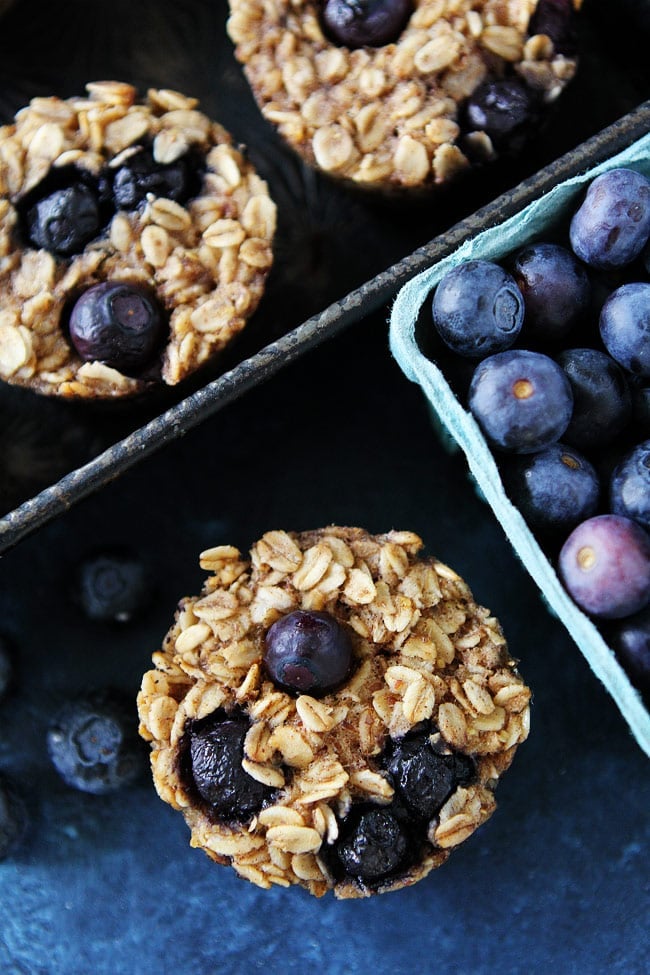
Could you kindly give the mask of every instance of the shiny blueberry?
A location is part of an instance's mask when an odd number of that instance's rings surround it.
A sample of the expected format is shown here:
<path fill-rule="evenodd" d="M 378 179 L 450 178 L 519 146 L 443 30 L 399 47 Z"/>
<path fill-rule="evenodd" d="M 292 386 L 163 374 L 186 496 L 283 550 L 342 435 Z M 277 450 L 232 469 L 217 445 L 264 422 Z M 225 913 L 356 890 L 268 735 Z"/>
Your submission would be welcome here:
<path fill-rule="evenodd" d="M 472 130 L 485 132 L 490 138 L 495 146 L 499 147 L 509 144 L 514 147 L 519 139 L 525 134 L 533 112 L 533 101 L 530 91 L 523 82 L 516 78 L 490 79 L 479 85 L 470 97 L 465 107 L 466 127 Z"/>
<path fill-rule="evenodd" d="M 407 836 L 402 825 L 388 808 L 364 808 L 352 813 L 342 827 L 342 835 L 336 844 L 335 851 L 346 873 L 352 877 L 372 885 L 401 869 L 407 866 L 411 858 L 410 847 Z"/>
<path fill-rule="evenodd" d="M 477 366 L 470 385 L 469 396 L 469 407 L 489 441 L 495 446 L 518 453 L 527 453 L 542 449 L 559 440 L 568 426 L 572 410 L 572 396 L 570 384 L 560 366 L 547 356 L 524 350 L 510 350 L 488 357 Z"/>
<path fill-rule="evenodd" d="M 610 507 L 613 514 L 623 515 L 637 522 L 650 531 L 650 440 L 645 440 L 628 453 L 614 470 L 610 485 Z"/>
<path fill-rule="evenodd" d="M 189 733 L 189 753 L 192 778 L 197 791 L 218 817 L 238 821 L 248 821 L 274 792 L 272 788 L 259 782 L 247 773 L 242 766 L 244 755 L 244 741 L 250 726 L 248 721 L 241 713 L 230 716 L 220 711 L 193 724 Z"/>
<path fill-rule="evenodd" d="M 3 775 L 0 779 L 0 861 L 6 859 L 17 847 L 25 834 L 28 823 L 28 815 L 25 803 L 20 793 L 13 782 Z"/>
<path fill-rule="evenodd" d="M 325 0 L 322 12 L 322 21 L 324 33 L 335 43 L 351 49 L 363 47 L 378 47 L 397 41 L 414 9 L 413 0 Z"/>
<path fill-rule="evenodd" d="M 153 294 L 140 285 L 107 281 L 88 288 L 75 303 L 71 313 L 69 326 L 70 338 L 76 350 L 85 361 L 99 361 L 128 374 L 143 368 L 152 358 L 162 343 L 165 331 L 163 313 Z"/>
<path fill-rule="evenodd" d="M 397 794 L 404 803 L 410 815 L 416 819 L 430 820 L 440 809 L 450 794 L 461 782 L 465 784 L 474 773 L 473 763 L 466 756 L 453 754 L 436 747 L 427 731 L 395 742 L 386 765 Z"/>
<path fill-rule="evenodd" d="M 579 524 L 570 535 L 561 549 L 559 560 L 560 575 L 567 590 L 577 604 L 589 614 L 604 619 L 617 619 L 632 615 L 643 609 L 650 600 L 650 535 L 632 520 L 618 515 L 608 514 L 593 517 Z"/>
<path fill-rule="evenodd" d="M 47 733 L 47 747 L 52 762 L 60 776 L 67 785 L 85 792 L 96 794 L 109 793 L 134 782 L 147 769 L 146 749 L 138 735 L 137 715 L 130 697 L 113 690 L 102 690 L 66 703 L 55 718 Z"/>
<path fill-rule="evenodd" d="M 625 169 L 615 169 L 598 176 L 589 186 L 584 201 L 572 218 L 570 229 L 571 246 L 578 257 L 591 266 L 601 269 L 619 268 L 633 261 L 642 251 L 650 235 L 650 180 L 636 171 Z"/>
<path fill-rule="evenodd" d="M 565 372 L 571 386 L 574 404 L 571 420 L 563 436 L 566 442 L 584 451 L 611 443 L 623 430 L 630 419 L 632 407 L 631 393 L 624 370 L 606 353 L 590 348 L 566 349 L 557 355 L 557 361 Z"/>
<path fill-rule="evenodd" d="M 459 264 L 446 273 L 437 286 L 432 300 L 432 313 L 434 325 L 446 345 L 459 355 L 478 359 L 509 348 L 517 338 L 522 325 L 524 314 L 523 298 L 512 276 L 496 264 L 481 260 L 473 260 Z"/>
<path fill-rule="evenodd" d="M 633 684 L 644 693 L 650 694 L 650 606 L 638 613 L 612 625 L 607 634 L 608 641 Z"/>
<path fill-rule="evenodd" d="M 564 339 L 584 315 L 589 305 L 591 289 L 589 278 L 584 267 L 568 249 L 552 243 L 539 243 L 526 246 L 515 255 L 512 267 L 512 275 L 523 296 L 525 310 L 524 325 L 527 336 L 538 338 L 549 343 Z"/>
<path fill-rule="evenodd" d="M 297 610 L 277 620 L 269 629 L 265 638 L 264 661 L 268 673 L 276 685 L 285 690 L 315 696 L 321 696 L 338 687 L 349 674 L 352 661 L 352 644 L 347 630 L 330 615 L 322 612 Z"/>
<path fill-rule="evenodd" d="M 650 283 L 630 283 L 621 286 L 613 292 L 602 307 L 599 324 L 602 340 L 611 356 L 627 370 L 637 376 L 650 379 Z"/>
<path fill-rule="evenodd" d="M 146 200 L 148 193 L 158 198 L 165 198 L 181 203 L 185 202 L 199 191 L 197 168 L 190 156 L 183 156 L 171 163 L 166 164 L 156 163 L 151 148 L 140 148 L 125 160 L 124 164 L 116 170 L 113 180 L 113 197 L 116 208 L 129 211 L 137 209 Z"/>
<path fill-rule="evenodd" d="M 126 549 L 111 549 L 88 556 L 79 566 L 76 575 L 73 597 L 79 604 L 83 612 L 91 620 L 109 623 L 125 623 L 137 616 L 147 607 L 151 594 L 151 579 L 147 568 L 140 558 Z"/>
<path fill-rule="evenodd" d="M 568 532 L 577 524 L 595 514 L 598 505 L 600 490 L 599 478 L 593 466 L 578 452 L 564 444 L 556 443 L 540 451 L 513 458 L 502 470 L 503 479 L 510 498 L 533 529 L 542 532 Z"/>
<path fill-rule="evenodd" d="M 31 244 L 38 248 L 42 248 L 57 256 L 66 257 L 81 253 L 88 242 L 98 235 L 101 223 L 98 196 L 87 186 L 80 183 L 54 191 L 34 204 L 28 211 L 26 217 L 28 237 Z"/>
<path fill-rule="evenodd" d="M 577 38 L 574 0 L 539 0 L 529 23 L 528 32 L 530 36 L 542 34 L 548 36 L 553 42 L 555 52 L 567 56 L 575 55 L 577 48 Z"/>

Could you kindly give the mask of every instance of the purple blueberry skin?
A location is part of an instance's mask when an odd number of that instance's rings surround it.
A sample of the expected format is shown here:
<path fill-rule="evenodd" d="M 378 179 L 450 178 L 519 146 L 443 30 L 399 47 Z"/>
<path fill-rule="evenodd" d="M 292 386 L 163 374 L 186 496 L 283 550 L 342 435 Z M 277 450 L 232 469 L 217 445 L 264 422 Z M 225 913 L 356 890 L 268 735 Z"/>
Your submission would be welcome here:
<path fill-rule="evenodd" d="M 627 454 L 613 472 L 610 487 L 610 508 L 613 513 L 630 518 L 638 523 L 647 530 L 650 530 L 650 440 L 646 440 Z"/>
<path fill-rule="evenodd" d="M 298 610 L 278 619 L 269 629 L 265 638 L 264 661 L 267 672 L 276 685 L 289 692 L 321 696 L 338 687 L 348 676 L 352 660 L 352 646 L 348 632 L 333 616 L 322 612 Z"/>
<path fill-rule="evenodd" d="M 599 176 L 590 184 L 584 201 L 572 218 L 570 229 L 570 241 L 575 254 L 589 265 L 601 269 L 615 269 L 631 263 L 642 251 L 650 235 L 650 181 L 640 173 L 626 169 L 614 169 Z"/>
<path fill-rule="evenodd" d="M 477 366 L 469 388 L 469 408 L 491 444 L 504 450 L 519 453 L 529 453 L 543 449 L 561 438 L 569 423 L 573 402 L 571 387 L 562 369 L 549 356 L 525 350 L 510 350 L 488 357 Z"/>
<path fill-rule="evenodd" d="M 527 336 L 534 336 L 550 343 L 564 339 L 586 312 L 590 301 L 591 289 L 589 277 L 584 267 L 568 249 L 552 243 L 540 243 L 527 246 L 516 254 L 512 268 L 512 274 L 523 296 L 525 305 L 524 328 Z"/>
<path fill-rule="evenodd" d="M 486 133 L 497 148 L 516 147 L 525 135 L 527 126 L 531 120 L 533 109 L 533 99 L 530 91 L 522 81 L 516 78 L 495 79 L 491 78 L 478 86 L 467 101 L 464 112 L 466 128 L 471 131 L 481 131 Z"/>
<path fill-rule="evenodd" d="M 379 47 L 397 41 L 413 11 L 413 0 L 325 0 L 321 16 L 324 33 L 335 43 L 350 49 L 365 47 Z"/>
<path fill-rule="evenodd" d="M 594 467 L 578 452 L 564 444 L 556 443 L 538 452 L 513 458 L 511 463 L 505 466 L 502 472 L 504 483 L 511 498 L 532 528 L 544 532 L 568 532 L 577 524 L 595 514 L 599 502 L 600 484 Z"/>
<path fill-rule="evenodd" d="M 98 361 L 127 374 L 135 373 L 149 363 L 163 341 L 164 335 L 163 314 L 156 300 L 149 291 L 138 285 L 114 281 L 106 281 L 88 288 L 78 299 L 71 312 L 69 328 L 70 339 L 79 355 L 86 361 Z"/>
<path fill-rule="evenodd" d="M 549 37 L 553 42 L 555 52 L 569 56 L 575 54 L 577 50 L 577 39 L 575 25 L 575 9 L 573 0 L 539 0 L 534 13 L 531 18 L 528 31 L 529 35 L 543 34 Z"/>
<path fill-rule="evenodd" d="M 559 556 L 559 569 L 563 584 L 574 601 L 588 614 L 601 619 L 621 619 L 641 611 L 650 603 L 650 535 L 632 520 L 618 515 L 607 514 L 593 517 L 579 524 L 564 543 Z"/>
<path fill-rule="evenodd" d="M 650 694 L 650 605 L 640 612 L 618 623 L 612 624 L 607 634 L 608 640 L 621 664 L 627 673 L 633 685 L 645 694 Z"/>
<path fill-rule="evenodd" d="M 638 282 L 622 285 L 613 292 L 602 307 L 599 322 L 601 338 L 610 355 L 622 366 L 634 375 L 644 378 L 650 378 L 650 284 Z"/>
<path fill-rule="evenodd" d="M 566 349 L 557 355 L 557 361 L 566 374 L 572 389 L 574 404 L 571 420 L 564 435 L 565 440 L 579 449 L 586 450 L 611 443 L 623 430 L 631 417 L 632 403 L 631 393 L 624 370 L 606 353 L 590 348 Z"/>
<path fill-rule="evenodd" d="M 493 262 L 472 260 L 460 264 L 450 270 L 439 282 L 433 297 L 432 312 L 434 325 L 446 345 L 456 353 L 467 358 L 480 359 L 508 348 L 514 343 L 521 329 L 524 315 L 524 303 L 521 293 L 511 275 Z"/>

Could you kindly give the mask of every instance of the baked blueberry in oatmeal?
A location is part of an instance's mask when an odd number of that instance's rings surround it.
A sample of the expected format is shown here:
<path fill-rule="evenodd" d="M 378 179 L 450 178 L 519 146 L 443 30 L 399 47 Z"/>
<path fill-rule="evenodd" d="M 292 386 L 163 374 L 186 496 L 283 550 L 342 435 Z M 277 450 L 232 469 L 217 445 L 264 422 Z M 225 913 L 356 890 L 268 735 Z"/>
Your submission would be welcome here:
<path fill-rule="evenodd" d="M 150 744 L 154 783 L 161 798 L 182 812 L 191 832 L 191 844 L 260 887 L 302 885 L 317 897 L 332 889 L 338 898 L 364 897 L 411 885 L 435 868 L 495 810 L 494 787 L 528 733 L 529 692 L 517 672 L 496 618 L 476 603 L 460 576 L 434 558 L 421 558 L 422 540 L 407 530 L 374 536 L 359 528 L 330 527 L 301 533 L 270 531 L 254 544 L 248 559 L 232 546 L 222 545 L 201 553 L 200 565 L 210 573 L 200 596 L 181 599 L 176 618 L 142 683 L 138 701 L 141 734 Z"/>
<path fill-rule="evenodd" d="M 151 89 L 140 102 L 133 86 L 116 82 L 89 83 L 84 98 L 34 98 L 0 133 L 0 378 L 36 391 L 71 398 L 108 398 L 132 395 L 157 382 L 173 386 L 212 359 L 237 335 L 260 301 L 271 264 L 277 212 L 267 188 L 225 130 L 197 109 L 197 100 L 173 91 Z"/>

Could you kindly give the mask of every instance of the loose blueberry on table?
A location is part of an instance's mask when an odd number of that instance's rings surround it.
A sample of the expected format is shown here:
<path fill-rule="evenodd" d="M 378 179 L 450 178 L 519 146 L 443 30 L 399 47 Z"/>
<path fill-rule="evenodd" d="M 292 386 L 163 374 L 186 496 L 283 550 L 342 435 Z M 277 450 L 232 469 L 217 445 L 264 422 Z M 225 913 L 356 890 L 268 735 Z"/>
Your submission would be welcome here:
<path fill-rule="evenodd" d="M 143 612 L 148 605 L 152 592 L 152 582 L 147 568 L 139 557 L 125 548 L 116 548 L 94 553 L 83 560 L 77 569 L 72 596 L 89 620 L 105 623 L 126 623 Z"/>
<path fill-rule="evenodd" d="M 47 732 L 47 748 L 54 767 L 68 786 L 93 794 L 106 794 L 130 784 L 143 774 L 147 765 L 146 749 L 138 735 L 137 720 L 130 695 L 113 690 L 100 690 L 66 702 L 54 719 Z"/>

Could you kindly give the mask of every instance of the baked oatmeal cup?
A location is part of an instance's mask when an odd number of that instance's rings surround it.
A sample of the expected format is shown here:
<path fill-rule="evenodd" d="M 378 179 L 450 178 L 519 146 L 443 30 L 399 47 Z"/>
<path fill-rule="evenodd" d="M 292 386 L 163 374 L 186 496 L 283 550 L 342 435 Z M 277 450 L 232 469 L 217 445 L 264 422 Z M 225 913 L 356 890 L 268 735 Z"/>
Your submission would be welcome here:
<path fill-rule="evenodd" d="M 269 0 L 231 0 L 227 29 L 262 113 L 307 163 L 337 177 L 374 188 L 421 187 L 443 184 L 475 162 L 486 161 L 515 148 L 574 76 L 577 63 L 574 18 L 582 0 Z"/>
<path fill-rule="evenodd" d="M 39 392 L 70 398 L 116 398 L 140 392 L 153 383 L 175 385 L 219 353 L 243 327 L 259 303 L 271 265 L 277 211 L 266 186 L 224 128 L 199 111 L 197 100 L 171 90 L 151 89 L 140 102 L 132 85 L 110 81 L 87 84 L 86 98 L 35 98 L 0 130 L 0 378 Z"/>
<path fill-rule="evenodd" d="M 200 564 L 210 574 L 199 597 L 182 598 L 173 624 L 143 681 L 138 700 L 141 734 L 150 744 L 154 783 L 161 798 L 182 813 L 191 831 L 191 844 L 260 887 L 301 885 L 317 897 L 332 889 L 337 898 L 359 898 L 412 885 L 438 866 L 494 812 L 494 789 L 528 732 L 530 692 L 518 674 L 497 620 L 476 602 L 460 576 L 434 558 L 420 558 L 421 538 L 405 530 L 374 536 L 359 528 L 330 527 L 301 533 L 270 531 L 253 545 L 249 560 L 225 544 L 201 553 Z"/>

